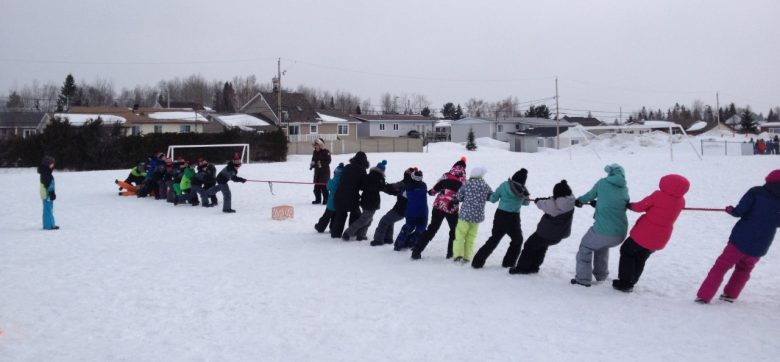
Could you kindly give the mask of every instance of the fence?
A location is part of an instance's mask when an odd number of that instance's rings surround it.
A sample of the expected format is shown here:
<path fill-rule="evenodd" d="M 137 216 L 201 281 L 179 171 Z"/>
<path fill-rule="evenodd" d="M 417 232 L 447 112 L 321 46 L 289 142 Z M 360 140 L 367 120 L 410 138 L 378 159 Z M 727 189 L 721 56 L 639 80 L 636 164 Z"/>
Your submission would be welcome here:
<path fill-rule="evenodd" d="M 753 144 L 748 142 L 744 142 L 708 140 L 701 140 L 700 143 L 701 151 L 702 155 L 723 155 L 730 156 L 753 155 Z"/>
<path fill-rule="evenodd" d="M 367 139 L 360 139 L 356 141 L 346 140 L 325 140 L 326 147 L 331 151 L 331 154 L 351 154 L 359 151 L 370 152 L 423 152 L 423 140 L 418 138 L 371 138 Z M 313 149 L 310 142 L 290 142 L 288 145 L 288 154 L 311 154 Z"/>

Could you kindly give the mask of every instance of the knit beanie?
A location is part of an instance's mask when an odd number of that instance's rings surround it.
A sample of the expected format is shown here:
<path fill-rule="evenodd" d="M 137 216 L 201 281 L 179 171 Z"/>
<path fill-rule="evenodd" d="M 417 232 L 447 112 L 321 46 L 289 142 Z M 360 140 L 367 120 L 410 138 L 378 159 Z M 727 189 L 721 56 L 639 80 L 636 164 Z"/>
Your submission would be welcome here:
<path fill-rule="evenodd" d="M 766 183 L 776 183 L 780 182 L 780 169 L 777 169 L 772 171 L 767 175 L 765 179 Z"/>
<path fill-rule="evenodd" d="M 233 165 L 237 166 L 241 165 L 242 161 L 241 160 L 241 156 L 237 153 L 235 153 L 233 158 L 232 161 Z"/>
<path fill-rule="evenodd" d="M 422 171 L 418 169 L 419 170 L 414 171 L 411 175 L 412 180 L 419 182 L 423 181 L 423 173 Z"/>
<path fill-rule="evenodd" d="M 461 157 L 453 166 L 453 167 L 458 166 L 462 167 L 464 170 L 466 167 L 466 163 L 467 159 L 466 156 L 461 156 Z"/>
<path fill-rule="evenodd" d="M 487 172 L 487 170 L 485 166 L 477 166 L 472 169 L 470 176 L 470 178 L 482 178 Z"/>
<path fill-rule="evenodd" d="M 553 198 L 556 198 L 570 196 L 573 194 L 572 191 L 567 183 L 566 179 L 562 180 L 554 186 L 553 191 Z"/>
<path fill-rule="evenodd" d="M 339 163 L 337 167 L 334 170 L 334 175 L 336 175 L 341 174 L 344 168 L 344 163 L 342 162 L 343 163 Z"/>
<path fill-rule="evenodd" d="M 522 169 L 518 171 L 513 175 L 511 179 L 515 182 L 520 184 L 525 185 L 527 178 L 528 171 L 524 168 L 522 168 Z"/>
<path fill-rule="evenodd" d="M 384 172 L 386 168 L 387 162 L 386 160 L 382 160 L 381 162 L 377 164 L 376 168 L 379 169 Z"/>

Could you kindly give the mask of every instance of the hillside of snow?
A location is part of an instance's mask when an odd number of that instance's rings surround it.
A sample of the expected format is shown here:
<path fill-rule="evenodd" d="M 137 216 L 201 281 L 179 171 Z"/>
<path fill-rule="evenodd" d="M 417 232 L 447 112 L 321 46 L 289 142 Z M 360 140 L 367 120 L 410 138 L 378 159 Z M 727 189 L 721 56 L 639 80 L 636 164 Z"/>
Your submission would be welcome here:
<path fill-rule="evenodd" d="M 684 361 L 740 360 L 775 361 L 779 353 L 780 295 L 778 245 L 758 263 L 740 299 L 734 305 L 716 301 L 709 305 L 693 304 L 696 290 L 725 244 L 736 219 L 720 212 L 683 212 L 667 248 L 652 255 L 633 294 L 615 292 L 609 282 L 589 288 L 570 285 L 579 240 L 592 224 L 593 208 L 577 209 L 571 237 L 551 248 L 538 276 L 510 275 L 499 265 L 509 241 L 506 237 L 481 271 L 446 260 L 446 222 L 417 262 L 389 247 L 370 247 L 367 242 L 344 242 L 312 229 L 325 206 L 309 204 L 313 197 L 310 185 L 274 184 L 272 195 L 266 183 L 231 184 L 235 214 L 223 214 L 220 210 L 117 195 L 113 179 L 125 179 L 128 170 L 54 173 L 57 189 L 55 217 L 62 230 L 42 232 L 37 173 L 31 169 L 0 169 L 0 187 L 5 191 L 5 207 L 0 208 L 0 361 L 214 360 L 227 361 L 265 360 L 392 361 L 402 360 L 497 361 L 515 360 Z M 462 155 L 468 156 L 468 166 L 487 165 L 486 180 L 494 189 L 522 166 L 529 170 L 527 186 L 534 197 L 549 196 L 555 183 L 566 178 L 577 196 L 586 192 L 603 174 L 604 165 L 616 162 L 625 166 L 631 199 L 636 201 L 655 190 L 660 177 L 671 172 L 685 175 L 691 182 L 687 206 L 720 208 L 737 202 L 748 188 L 762 183 L 765 175 L 780 164 L 779 156 L 708 156 L 699 161 L 688 142 L 674 142 L 674 160 L 670 160 L 669 143 L 659 137 L 605 139 L 563 150 L 546 149 L 534 154 L 508 152 L 499 144 L 480 142 L 480 149 L 468 153 L 461 144 L 431 144 L 427 153 L 368 153 L 372 165 L 387 159 L 387 181 L 399 180 L 405 167 L 419 166 L 429 187 Z M 290 156 L 288 162 L 244 165 L 238 175 L 253 180 L 311 181 L 308 156 Z M 521 209 L 523 236 L 531 236 L 542 213 L 533 206 Z M 489 236 L 496 204 L 488 204 L 475 246 L 480 247 Z M 290 205 L 296 209 L 294 220 L 271 221 L 271 206 Z M 379 219 L 393 204 L 394 198 L 385 194 L 369 235 Z M 618 248 L 611 250 L 610 278 L 617 276 Z M 336 155 L 333 163 L 347 162 L 350 155 Z M 631 226 L 640 214 L 629 212 Z"/>

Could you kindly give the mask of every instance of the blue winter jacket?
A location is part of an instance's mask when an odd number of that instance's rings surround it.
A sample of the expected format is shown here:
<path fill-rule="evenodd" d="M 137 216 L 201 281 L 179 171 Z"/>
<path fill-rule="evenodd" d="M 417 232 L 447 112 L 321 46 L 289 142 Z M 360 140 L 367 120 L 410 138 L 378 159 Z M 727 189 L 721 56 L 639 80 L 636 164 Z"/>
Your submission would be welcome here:
<path fill-rule="evenodd" d="M 412 181 L 405 184 L 405 194 L 408 201 L 404 216 L 408 218 L 411 217 L 423 217 L 427 218 L 428 214 L 427 195 L 427 185 L 421 181 Z"/>
<path fill-rule="evenodd" d="M 741 199 L 739 203 L 730 214 L 740 218 L 732 230 L 729 241 L 743 253 L 755 257 L 760 257 L 766 254 L 775 236 L 777 228 L 780 227 L 780 183 L 769 183 L 764 185 L 751 188 Z"/>
<path fill-rule="evenodd" d="M 332 178 L 328 181 L 326 187 L 330 195 L 334 195 L 339 185 L 341 178 L 341 172 L 343 168 L 337 167 Z M 326 206 L 327 210 L 334 211 L 335 213 L 334 197 L 329 197 Z"/>

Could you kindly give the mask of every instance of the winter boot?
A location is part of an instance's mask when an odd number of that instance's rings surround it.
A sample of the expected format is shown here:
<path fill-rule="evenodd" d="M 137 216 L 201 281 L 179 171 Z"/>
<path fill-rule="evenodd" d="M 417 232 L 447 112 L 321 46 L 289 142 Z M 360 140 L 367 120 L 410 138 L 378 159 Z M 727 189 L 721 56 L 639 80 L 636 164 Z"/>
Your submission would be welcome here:
<path fill-rule="evenodd" d="M 385 242 L 374 240 L 372 241 L 371 241 L 370 245 L 373 246 L 381 246 L 385 244 Z"/>
<path fill-rule="evenodd" d="M 233 209 L 227 209 L 222 211 L 225 213 L 234 213 L 237 211 Z"/>
<path fill-rule="evenodd" d="M 633 291 L 633 286 L 632 286 L 625 282 L 619 279 L 615 279 L 612 283 L 613 288 L 617 290 L 625 293 L 629 293 Z"/>
<path fill-rule="evenodd" d="M 731 297 L 725 294 L 721 294 L 719 297 L 720 300 L 731 303 L 734 303 L 736 298 Z"/>
<path fill-rule="evenodd" d="M 411 255 L 411 259 L 416 260 L 422 259 L 421 258 L 421 253 L 415 250 L 416 251 L 413 251 Z"/>
<path fill-rule="evenodd" d="M 533 274 L 538 273 L 538 269 L 535 270 L 522 268 L 518 267 L 514 267 L 509 269 L 508 273 L 513 275 L 518 274 Z"/>
<path fill-rule="evenodd" d="M 580 282 L 573 278 L 573 279 L 570 280 L 570 283 L 573 285 L 578 285 L 586 287 L 590 287 L 592 285 L 588 284 L 585 284 Z"/>
<path fill-rule="evenodd" d="M 322 200 L 321 199 L 321 195 L 319 189 L 315 189 L 313 192 L 315 196 L 315 200 L 311 202 L 313 203 L 311 204 L 320 204 Z"/>

